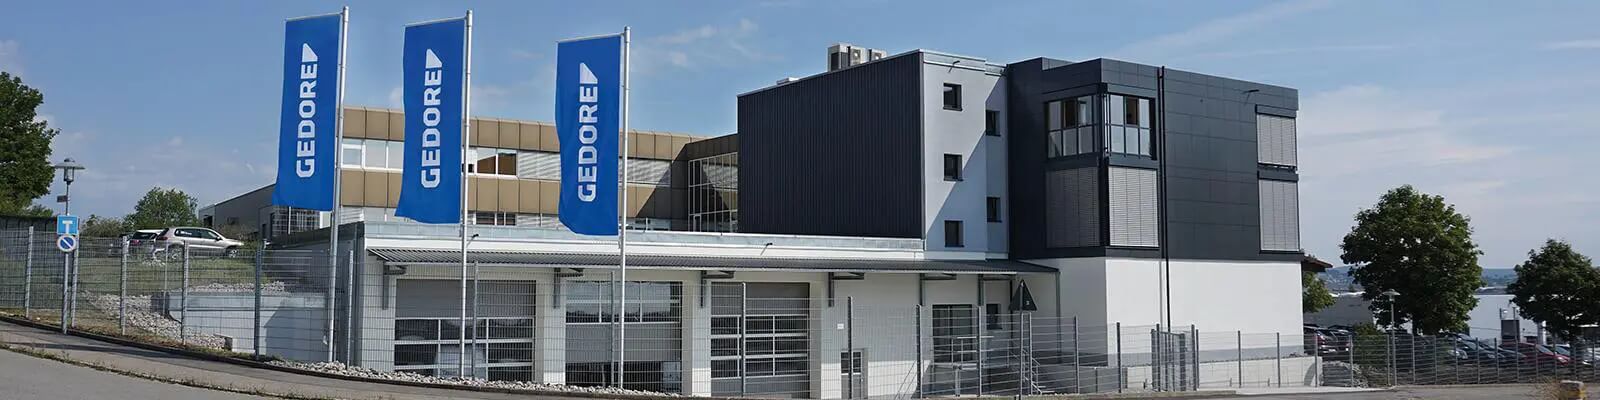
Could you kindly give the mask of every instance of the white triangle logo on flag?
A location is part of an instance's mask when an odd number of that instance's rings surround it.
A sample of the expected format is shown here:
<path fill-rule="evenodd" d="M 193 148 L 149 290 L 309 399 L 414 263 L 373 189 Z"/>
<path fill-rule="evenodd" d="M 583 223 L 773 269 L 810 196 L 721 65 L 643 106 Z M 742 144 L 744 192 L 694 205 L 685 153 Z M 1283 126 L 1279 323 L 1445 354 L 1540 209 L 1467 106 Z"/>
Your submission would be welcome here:
<path fill-rule="evenodd" d="M 580 71 L 580 84 L 597 84 L 598 80 L 594 73 L 589 69 L 585 63 L 579 63 Z"/>
<path fill-rule="evenodd" d="M 426 55 L 425 68 L 430 69 L 435 69 L 442 68 L 442 62 L 435 54 L 431 49 L 426 49 Z"/>
<path fill-rule="evenodd" d="M 310 44 L 302 43 L 302 63 L 314 63 L 318 61 L 318 57 L 309 45 Z"/>

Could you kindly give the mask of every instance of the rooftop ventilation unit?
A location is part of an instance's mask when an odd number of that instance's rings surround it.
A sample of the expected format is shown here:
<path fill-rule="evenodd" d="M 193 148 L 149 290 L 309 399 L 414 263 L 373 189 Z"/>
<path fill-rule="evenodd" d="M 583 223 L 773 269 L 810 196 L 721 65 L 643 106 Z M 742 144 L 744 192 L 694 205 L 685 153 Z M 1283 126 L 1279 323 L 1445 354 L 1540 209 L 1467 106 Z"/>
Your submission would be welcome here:
<path fill-rule="evenodd" d="M 839 43 L 829 47 L 828 71 L 834 71 L 882 59 L 886 57 L 886 53 L 881 50 L 871 49 L 852 45 L 845 43 Z"/>

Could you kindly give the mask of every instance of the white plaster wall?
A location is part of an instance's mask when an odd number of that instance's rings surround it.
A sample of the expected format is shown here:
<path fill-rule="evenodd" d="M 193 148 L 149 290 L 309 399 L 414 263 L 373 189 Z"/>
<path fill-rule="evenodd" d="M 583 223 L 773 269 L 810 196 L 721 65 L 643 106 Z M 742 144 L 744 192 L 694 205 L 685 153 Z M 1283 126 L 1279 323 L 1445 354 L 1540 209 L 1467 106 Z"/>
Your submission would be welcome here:
<path fill-rule="evenodd" d="M 1004 170 L 997 176 L 988 171 L 993 153 L 986 148 L 988 137 L 984 135 L 986 109 L 992 98 L 1003 98 L 1003 87 L 998 76 L 989 75 L 981 70 L 924 63 L 922 69 L 924 212 L 926 250 L 945 252 L 951 257 L 982 258 L 986 252 L 1003 252 L 1003 244 L 998 251 L 992 248 L 989 224 L 986 217 L 986 198 L 992 190 L 989 180 L 995 177 L 1004 178 Z M 944 223 L 947 219 L 963 221 L 964 246 L 957 248 L 945 247 Z M 963 162 L 962 181 L 948 181 L 944 179 L 943 158 L 944 154 L 960 154 Z M 943 109 L 943 86 L 946 82 L 962 86 L 962 109 L 958 111 Z M 962 60 L 973 63 L 973 67 L 981 67 L 981 61 Z"/>
<path fill-rule="evenodd" d="M 1172 320 L 1175 325 L 1193 325 L 1202 332 L 1231 331 L 1242 331 L 1246 334 L 1268 334 L 1281 331 L 1287 341 L 1291 335 L 1297 339 L 1302 332 L 1302 321 L 1300 285 L 1300 265 L 1290 262 L 1216 261 L 1173 260 L 1171 267 L 1172 281 Z"/>

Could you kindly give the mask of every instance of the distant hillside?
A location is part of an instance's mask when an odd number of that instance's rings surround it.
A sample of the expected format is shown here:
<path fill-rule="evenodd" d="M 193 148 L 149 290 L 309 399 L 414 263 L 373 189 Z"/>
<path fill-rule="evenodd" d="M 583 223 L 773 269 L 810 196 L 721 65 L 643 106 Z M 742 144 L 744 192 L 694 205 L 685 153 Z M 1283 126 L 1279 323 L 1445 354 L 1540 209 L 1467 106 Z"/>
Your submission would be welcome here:
<path fill-rule="evenodd" d="M 1337 292 L 1354 291 L 1360 291 L 1360 288 L 1349 275 L 1350 266 L 1341 266 L 1330 269 L 1319 275 L 1331 291 Z M 1502 268 L 1485 268 L 1482 275 L 1485 285 L 1491 287 L 1503 287 L 1515 280 L 1516 276 L 1514 269 Z"/>

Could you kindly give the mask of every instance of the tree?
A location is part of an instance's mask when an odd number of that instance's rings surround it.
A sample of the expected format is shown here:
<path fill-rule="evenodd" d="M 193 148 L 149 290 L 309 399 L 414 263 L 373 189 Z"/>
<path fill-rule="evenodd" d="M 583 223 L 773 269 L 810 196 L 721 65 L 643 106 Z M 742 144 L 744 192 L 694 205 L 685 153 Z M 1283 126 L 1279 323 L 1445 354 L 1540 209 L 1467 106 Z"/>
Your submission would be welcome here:
<path fill-rule="evenodd" d="M 91 214 L 87 219 L 83 221 L 80 231 L 81 236 L 88 237 L 117 237 L 127 231 L 126 225 L 122 219 L 114 217 L 104 217 Z"/>
<path fill-rule="evenodd" d="M 1318 278 L 1316 273 L 1308 271 L 1302 271 L 1302 308 L 1304 313 L 1309 313 L 1316 312 L 1331 306 L 1334 304 L 1334 298 L 1322 280 Z"/>
<path fill-rule="evenodd" d="M 36 214 L 38 210 L 29 210 L 33 200 L 48 193 L 50 183 L 54 175 L 54 171 L 48 159 L 52 152 L 50 143 L 58 133 L 57 129 L 50 128 L 46 121 L 36 120 L 38 106 L 43 103 L 43 95 L 38 91 L 22 83 L 21 79 L 5 72 L 0 72 L 0 214 Z"/>
<path fill-rule="evenodd" d="M 193 197 L 177 189 L 164 189 L 156 186 L 150 190 L 136 204 L 134 212 L 125 218 L 126 229 L 149 229 L 197 225 L 199 221 L 196 214 L 197 200 Z"/>
<path fill-rule="evenodd" d="M 1355 266 L 1349 273 L 1364 290 L 1362 297 L 1372 302 L 1369 307 L 1379 323 L 1389 324 L 1390 300 L 1381 294 L 1391 289 L 1400 293 L 1394 304 L 1396 324 L 1412 323 L 1414 332 L 1429 334 L 1464 331 L 1469 311 L 1476 306 L 1477 300 L 1473 295 L 1482 282 L 1478 258 L 1482 253 L 1471 239 L 1470 218 L 1459 213 L 1440 196 L 1425 194 L 1408 185 L 1388 191 L 1373 208 L 1360 210 L 1355 216 L 1356 226 L 1343 239 L 1341 260 Z"/>
<path fill-rule="evenodd" d="M 1506 291 L 1514 296 L 1512 300 L 1520 309 L 1520 316 L 1542 323 L 1547 330 L 1566 340 L 1572 340 L 1578 337 L 1583 325 L 1600 324 L 1600 269 L 1596 269 L 1591 259 L 1577 252 L 1567 242 L 1551 239 L 1546 242 L 1542 248 L 1530 251 L 1528 260 L 1516 266 L 1516 280 L 1507 286 Z"/>

